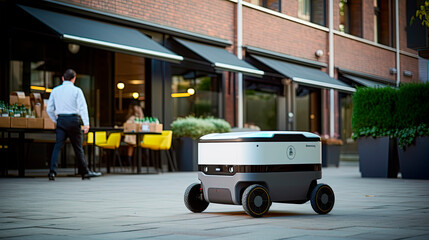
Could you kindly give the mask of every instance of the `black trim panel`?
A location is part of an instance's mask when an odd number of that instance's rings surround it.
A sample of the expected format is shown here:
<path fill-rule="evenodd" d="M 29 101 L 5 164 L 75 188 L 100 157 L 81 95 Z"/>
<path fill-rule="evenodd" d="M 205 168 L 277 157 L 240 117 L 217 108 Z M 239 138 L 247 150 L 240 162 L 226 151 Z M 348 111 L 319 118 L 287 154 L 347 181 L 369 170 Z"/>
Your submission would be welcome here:
<path fill-rule="evenodd" d="M 278 172 L 294 172 L 317 171 L 321 171 L 322 167 L 321 164 L 284 164 L 282 165 L 198 165 L 198 170 L 208 175 L 233 175 L 237 173 L 257 173 Z"/>
<path fill-rule="evenodd" d="M 247 138 L 245 137 L 233 139 L 215 139 L 199 140 L 199 143 L 203 143 L 224 142 L 320 142 L 320 137 L 305 137 L 304 135 L 300 134 L 273 134 L 275 135 L 271 138 L 265 138 L 263 137 L 259 138 L 249 137 Z"/>

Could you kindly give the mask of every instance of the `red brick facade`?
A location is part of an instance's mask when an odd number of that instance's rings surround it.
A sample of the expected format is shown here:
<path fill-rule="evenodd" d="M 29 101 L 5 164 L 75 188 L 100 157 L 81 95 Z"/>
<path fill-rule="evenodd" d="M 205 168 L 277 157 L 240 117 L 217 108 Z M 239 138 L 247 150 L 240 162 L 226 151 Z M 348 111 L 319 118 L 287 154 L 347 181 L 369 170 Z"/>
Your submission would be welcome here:
<path fill-rule="evenodd" d="M 126 16 L 180 29 L 236 42 L 236 1 L 222 0 L 203 1 L 199 0 L 180 1 L 166 0 L 153 1 L 143 0 L 119 0 L 115 1 L 103 0 L 62 0 L 66 2 L 75 4 L 85 7 Z M 248 45 L 311 60 L 316 60 L 328 64 L 328 28 L 320 29 L 289 20 L 286 16 L 297 17 L 298 7 L 298 0 L 282 0 L 281 5 L 282 12 L 286 15 L 277 16 L 267 11 L 262 11 L 246 3 L 243 7 L 243 45 Z M 389 68 L 395 68 L 395 49 L 391 47 L 385 48 L 355 40 L 349 37 L 336 34 L 334 39 L 335 66 L 394 80 L 395 76 L 389 74 Z M 374 15 L 373 0 L 362 0 L 360 1 L 350 1 L 358 4 L 353 4 L 349 7 L 355 10 L 354 14 L 361 12 L 362 17 L 361 22 L 354 24 L 360 26 L 362 32 L 356 31 L 366 40 L 372 42 L 374 38 Z M 400 33 L 400 49 L 415 56 L 416 51 L 406 48 L 406 24 L 405 1 L 399 1 Z M 418 81 L 418 62 L 417 58 L 401 54 L 401 68 L 413 72 L 413 78 L 403 78 L 402 81 Z M 339 19 L 339 12 L 338 5 L 341 0 L 334 0 L 334 29 L 338 31 Z M 323 50 L 324 54 L 321 58 L 317 59 L 314 53 L 319 49 Z M 232 51 L 236 48 L 232 46 L 228 50 Z M 328 5 L 326 9 L 328 13 Z"/>

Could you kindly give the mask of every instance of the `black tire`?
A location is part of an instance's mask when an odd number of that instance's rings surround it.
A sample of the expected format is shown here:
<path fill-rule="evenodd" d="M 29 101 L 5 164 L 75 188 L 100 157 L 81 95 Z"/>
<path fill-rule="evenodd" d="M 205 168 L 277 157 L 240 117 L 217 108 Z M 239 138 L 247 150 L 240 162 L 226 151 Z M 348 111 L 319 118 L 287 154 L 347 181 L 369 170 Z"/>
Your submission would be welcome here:
<path fill-rule="evenodd" d="M 333 208 L 335 201 L 335 196 L 333 190 L 328 185 L 324 184 L 319 184 L 312 190 L 310 201 L 311 201 L 311 205 L 314 211 L 319 214 L 326 214 L 330 212 Z"/>
<path fill-rule="evenodd" d="M 242 196 L 242 204 L 244 209 L 247 214 L 253 217 L 261 217 L 268 212 L 269 209 L 271 205 L 271 199 L 267 189 L 263 186 L 261 185 L 255 184 L 246 188 Z"/>
<path fill-rule="evenodd" d="M 186 207 L 191 211 L 195 213 L 199 213 L 202 212 L 208 207 L 209 203 L 204 200 L 202 191 L 201 190 L 201 184 L 197 183 L 192 183 L 186 190 L 184 196 L 184 202 Z"/>

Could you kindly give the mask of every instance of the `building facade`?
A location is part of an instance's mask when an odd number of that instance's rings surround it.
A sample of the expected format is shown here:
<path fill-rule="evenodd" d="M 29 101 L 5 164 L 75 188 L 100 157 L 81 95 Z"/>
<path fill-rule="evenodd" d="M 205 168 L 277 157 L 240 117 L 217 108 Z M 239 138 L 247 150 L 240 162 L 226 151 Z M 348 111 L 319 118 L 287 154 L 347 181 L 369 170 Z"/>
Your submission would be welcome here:
<path fill-rule="evenodd" d="M 83 89 L 89 106 L 91 126 L 121 125 L 125 120 L 129 103 L 133 100 L 139 101 L 146 115 L 159 118 L 167 129 L 174 119 L 188 115 L 220 117 L 226 119 L 233 126 L 239 126 L 239 118 L 243 119 L 244 127 L 255 126 L 263 130 L 303 130 L 342 139 L 351 144 L 351 96 L 356 86 L 395 86 L 400 82 L 419 82 L 419 59 L 417 51 L 408 47 L 408 30 L 407 1 L 385 0 L 210 0 L 172 1 L 82 0 L 4 1 L 0 3 L 2 29 L 6 29 L 1 41 L 1 99 L 6 99 L 12 91 L 41 92 L 46 99 L 51 89 L 60 83 L 60 77 L 65 68 L 74 68 L 78 73 L 77 85 Z M 239 92 L 242 92 L 242 111 L 239 111 Z M 237 49 L 242 49 L 242 59 L 237 58 Z M 242 90 L 238 87 L 242 78 Z"/>

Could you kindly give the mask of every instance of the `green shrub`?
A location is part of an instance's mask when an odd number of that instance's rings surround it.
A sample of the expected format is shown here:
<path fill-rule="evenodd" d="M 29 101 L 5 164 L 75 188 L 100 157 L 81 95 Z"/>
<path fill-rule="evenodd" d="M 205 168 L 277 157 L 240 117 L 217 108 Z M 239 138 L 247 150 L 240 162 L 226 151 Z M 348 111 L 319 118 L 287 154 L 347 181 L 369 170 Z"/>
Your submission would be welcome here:
<path fill-rule="evenodd" d="M 397 124 L 399 129 L 412 127 L 416 127 L 422 124 L 429 125 L 429 83 L 422 84 L 412 83 L 400 85 L 400 89 L 398 92 L 398 100 L 396 106 L 396 118 Z"/>
<path fill-rule="evenodd" d="M 204 119 L 205 118 L 196 118 L 192 116 L 188 116 L 190 117 L 180 118 L 176 119 L 171 125 L 174 137 L 190 137 L 194 139 L 197 139 L 202 136 L 211 133 L 217 133 L 228 132 L 230 131 L 230 127 L 229 123 L 222 119 L 217 119 L 212 117 Z"/>
<path fill-rule="evenodd" d="M 429 83 L 409 83 L 401 85 L 399 89 L 388 88 L 358 88 L 356 92 L 353 96 L 353 109 L 352 126 L 354 139 L 363 136 L 376 137 L 385 136 L 394 137 L 399 139 L 399 145 L 403 148 L 413 143 L 418 136 L 429 136 Z"/>
<path fill-rule="evenodd" d="M 392 134 L 392 130 L 396 129 L 395 114 L 395 106 L 397 99 L 397 90 L 389 87 L 384 88 L 358 88 L 353 97 L 353 106 L 352 127 L 355 138 L 362 136 L 371 136 L 375 137 L 380 136 L 389 136 Z"/>

